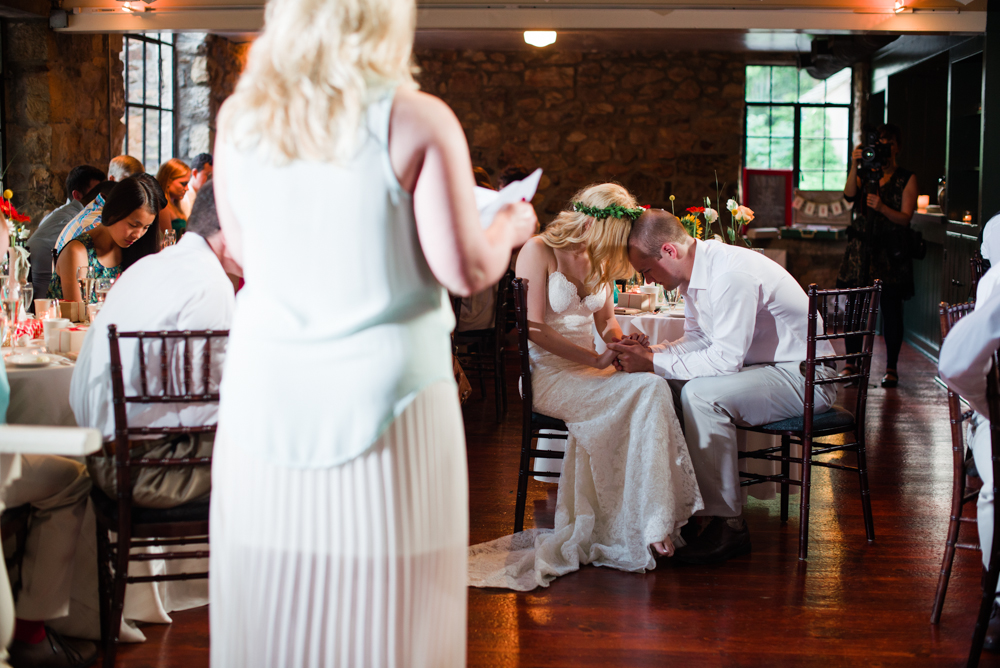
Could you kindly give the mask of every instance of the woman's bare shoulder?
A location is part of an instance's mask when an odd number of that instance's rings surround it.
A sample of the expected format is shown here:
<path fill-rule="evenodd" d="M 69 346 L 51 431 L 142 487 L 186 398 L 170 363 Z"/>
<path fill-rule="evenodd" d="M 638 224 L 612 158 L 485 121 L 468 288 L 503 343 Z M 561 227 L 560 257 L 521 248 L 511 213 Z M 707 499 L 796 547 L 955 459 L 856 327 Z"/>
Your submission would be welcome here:
<path fill-rule="evenodd" d="M 545 244 L 540 235 L 536 235 L 527 241 L 519 252 L 516 273 L 520 276 L 523 269 L 531 268 L 536 270 L 540 267 L 544 267 L 549 274 L 556 264 L 556 259 L 554 254 L 552 248 Z"/>
<path fill-rule="evenodd" d="M 400 123 L 408 127 L 415 125 L 420 125 L 430 130 L 437 128 L 442 123 L 458 125 L 458 121 L 450 107 L 442 100 L 434 96 L 418 90 L 401 87 L 396 93 L 393 103 L 392 119 L 394 123 Z"/>

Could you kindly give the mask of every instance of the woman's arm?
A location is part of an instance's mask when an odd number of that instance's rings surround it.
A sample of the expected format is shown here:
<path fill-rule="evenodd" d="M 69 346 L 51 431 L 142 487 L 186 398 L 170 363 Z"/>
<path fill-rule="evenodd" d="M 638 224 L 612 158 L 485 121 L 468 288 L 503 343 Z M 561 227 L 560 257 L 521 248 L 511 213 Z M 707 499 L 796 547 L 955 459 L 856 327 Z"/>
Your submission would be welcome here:
<path fill-rule="evenodd" d="M 465 135 L 456 117 L 442 100 L 416 91 L 400 89 L 396 94 L 390 121 L 389 155 L 394 171 L 402 187 L 412 193 L 418 234 L 423 252 L 434 275 L 453 295 L 468 296 L 496 283 L 507 270 L 512 249 L 520 246 L 536 231 L 537 219 L 530 204 L 520 203 L 503 207 L 487 230 L 482 229 L 474 201 L 472 167 Z"/>
<path fill-rule="evenodd" d="M 882 202 L 877 194 L 868 194 L 867 199 L 868 206 L 888 219 L 896 225 L 909 226 L 915 208 L 918 194 L 918 188 L 915 175 L 911 175 L 903 191 L 901 206 L 901 210 L 894 209 Z"/>
<path fill-rule="evenodd" d="M 848 176 L 845 183 L 844 192 L 845 197 L 851 202 L 856 195 L 858 188 L 857 164 L 861 157 L 861 147 L 859 144 L 852 152 L 850 160 Z"/>
<path fill-rule="evenodd" d="M 88 266 L 87 249 L 81 242 L 75 240 L 68 242 L 57 259 L 56 270 L 61 282 L 64 300 L 73 301 L 83 301 L 76 276 L 77 268 Z"/>
<path fill-rule="evenodd" d="M 173 215 L 172 216 L 173 208 L 170 202 L 158 213 L 158 226 L 161 232 L 166 232 L 172 229 L 172 225 Z"/>
<path fill-rule="evenodd" d="M 602 339 L 606 342 L 618 341 L 623 338 L 623 334 L 619 324 L 614 314 L 614 303 L 612 295 L 608 294 L 603 307 L 594 314 L 596 328 Z"/>
<path fill-rule="evenodd" d="M 225 269 L 231 273 L 242 276 L 242 232 L 229 201 L 227 188 L 228 178 L 228 158 L 224 135 L 223 123 L 219 122 L 216 143 L 214 151 L 212 186 L 215 192 L 216 211 L 224 237 L 226 253 L 229 259 L 235 266 Z M 231 269 L 239 269 L 238 273 Z M 224 110 L 220 110 L 220 115 Z"/>
<path fill-rule="evenodd" d="M 616 355 L 613 351 L 607 351 L 601 355 L 571 342 L 543 321 L 547 306 L 547 282 L 549 262 L 551 258 L 551 252 L 538 237 L 530 240 L 520 251 L 515 272 L 517 277 L 523 278 L 527 284 L 528 318 L 528 339 L 551 353 L 577 363 L 600 369 L 606 368 L 612 363 Z"/>

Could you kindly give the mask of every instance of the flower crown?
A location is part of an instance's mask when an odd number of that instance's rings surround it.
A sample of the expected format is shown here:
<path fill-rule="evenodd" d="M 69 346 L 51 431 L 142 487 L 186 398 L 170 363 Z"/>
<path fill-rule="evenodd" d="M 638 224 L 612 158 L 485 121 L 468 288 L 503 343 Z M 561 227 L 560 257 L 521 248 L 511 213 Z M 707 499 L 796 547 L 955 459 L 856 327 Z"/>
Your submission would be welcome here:
<path fill-rule="evenodd" d="M 642 206 L 638 208 L 629 208 L 616 204 L 612 204 L 603 208 L 588 206 L 581 202 L 573 202 L 573 210 L 584 214 L 599 220 L 605 219 L 609 217 L 623 219 L 627 218 L 633 222 L 650 207 L 648 206 Z"/>

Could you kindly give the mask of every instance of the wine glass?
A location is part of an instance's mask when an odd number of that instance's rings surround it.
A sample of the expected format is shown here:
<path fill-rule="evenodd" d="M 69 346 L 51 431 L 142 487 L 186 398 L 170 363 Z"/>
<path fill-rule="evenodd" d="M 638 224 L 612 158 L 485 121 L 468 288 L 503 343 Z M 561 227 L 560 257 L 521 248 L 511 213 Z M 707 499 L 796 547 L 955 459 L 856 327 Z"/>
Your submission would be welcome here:
<path fill-rule="evenodd" d="M 77 267 L 76 274 L 77 281 L 80 288 L 81 300 L 85 303 L 90 303 L 92 295 L 92 288 L 95 277 L 94 267 L 86 266 Z"/>
<path fill-rule="evenodd" d="M 24 312 L 27 314 L 30 307 L 31 307 L 33 298 L 33 285 L 30 283 L 21 284 L 21 301 Z"/>
<path fill-rule="evenodd" d="M 21 285 L 16 282 L 5 282 L 0 287 L 0 315 L 6 323 L 6 329 L 4 333 L 4 340 L 16 325 L 17 321 L 18 307 L 21 301 Z M 13 340 L 11 340 L 11 352 L 14 352 Z"/>
<path fill-rule="evenodd" d="M 95 286 L 96 298 L 98 303 L 103 303 L 114 282 L 114 279 L 110 277 L 98 277 L 95 282 Z"/>

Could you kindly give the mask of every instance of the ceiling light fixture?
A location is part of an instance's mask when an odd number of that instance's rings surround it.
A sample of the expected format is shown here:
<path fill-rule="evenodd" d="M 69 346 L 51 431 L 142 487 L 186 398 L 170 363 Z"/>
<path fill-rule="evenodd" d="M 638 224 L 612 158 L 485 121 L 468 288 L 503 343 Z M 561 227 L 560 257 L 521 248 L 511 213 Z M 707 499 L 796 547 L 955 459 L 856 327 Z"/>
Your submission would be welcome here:
<path fill-rule="evenodd" d="M 906 9 L 905 4 L 905 0 L 895 0 L 893 10 L 896 14 L 901 13 Z"/>
<path fill-rule="evenodd" d="M 556 41 L 557 33 L 554 31 L 524 31 L 524 41 L 530 45 L 541 48 L 552 44 Z"/>

